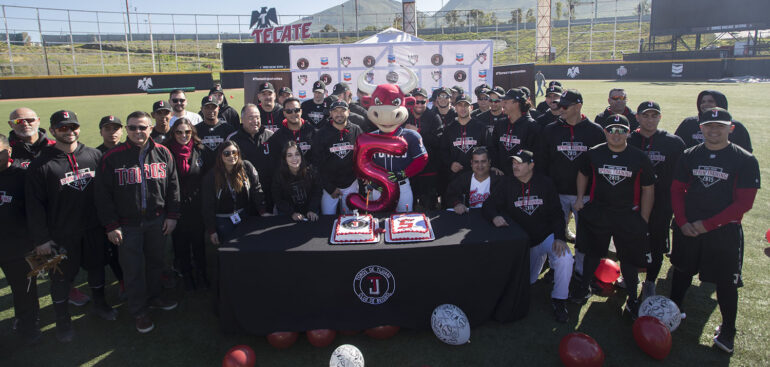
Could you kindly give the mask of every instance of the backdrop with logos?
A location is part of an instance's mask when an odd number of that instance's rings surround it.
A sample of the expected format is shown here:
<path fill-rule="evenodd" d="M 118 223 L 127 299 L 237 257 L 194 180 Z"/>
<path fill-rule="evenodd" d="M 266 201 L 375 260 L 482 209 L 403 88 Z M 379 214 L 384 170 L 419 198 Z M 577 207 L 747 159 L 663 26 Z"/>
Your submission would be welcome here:
<path fill-rule="evenodd" d="M 474 41 L 404 42 L 364 44 L 302 45 L 289 47 L 292 80 L 291 85 L 296 97 L 303 99 L 312 98 L 312 84 L 319 79 L 325 82 L 327 93 L 331 93 L 334 83 L 347 82 L 354 91 L 360 73 L 366 73 L 366 80 L 373 84 L 395 83 L 403 84 L 409 76 L 399 65 L 411 68 L 419 77 L 419 85 L 429 91 L 442 87 L 460 86 L 471 93 L 475 86 L 483 83 L 492 84 L 493 44 L 491 40 Z"/>

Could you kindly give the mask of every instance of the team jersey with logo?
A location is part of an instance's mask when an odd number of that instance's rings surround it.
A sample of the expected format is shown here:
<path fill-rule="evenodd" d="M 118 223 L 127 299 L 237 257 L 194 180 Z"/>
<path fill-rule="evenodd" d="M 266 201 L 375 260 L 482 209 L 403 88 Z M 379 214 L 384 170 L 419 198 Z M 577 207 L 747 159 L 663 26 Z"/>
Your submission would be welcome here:
<path fill-rule="evenodd" d="M 502 183 L 492 190 L 490 197 L 485 202 L 482 210 L 484 217 L 491 221 L 496 216 L 506 214 L 512 218 L 530 237 L 530 246 L 536 246 L 553 233 L 555 239 L 566 241 L 564 215 L 562 211 L 557 191 L 552 181 L 548 177 L 535 173 L 527 183 L 523 183 L 514 176 L 505 176 Z"/>
<path fill-rule="evenodd" d="M 451 172 L 450 168 L 453 162 L 457 162 L 463 166 L 463 169 L 459 172 L 471 170 L 471 160 L 472 152 L 475 147 L 486 145 L 486 127 L 477 120 L 471 118 L 464 126 L 457 121 L 445 127 L 441 141 L 440 150 L 442 157 L 443 169 L 447 172 Z"/>
<path fill-rule="evenodd" d="M 258 105 L 258 109 L 260 116 L 261 126 L 266 130 L 273 132 L 277 131 L 282 125 L 282 122 L 284 118 L 283 111 L 282 107 L 276 103 L 272 111 L 268 112 L 263 109 L 261 105 L 262 104 Z"/>
<path fill-rule="evenodd" d="M 487 135 L 490 139 L 492 135 L 497 124 L 501 122 L 508 122 L 508 117 L 501 110 L 499 115 L 494 115 L 491 110 L 484 112 L 479 114 L 474 117 L 487 128 Z"/>
<path fill-rule="evenodd" d="M 302 119 L 311 124 L 313 128 L 317 129 L 321 128 L 322 123 L 328 119 L 329 115 L 327 103 L 323 101 L 319 104 L 315 103 L 311 98 L 301 104 L 302 114 Z"/>
<path fill-rule="evenodd" d="M 421 135 L 412 130 L 399 127 L 391 134 L 381 132 L 380 130 L 376 130 L 371 134 L 378 134 L 387 135 L 404 138 L 408 145 L 407 152 L 399 156 L 394 156 L 390 154 L 380 153 L 374 154 L 373 162 L 382 167 L 389 172 L 396 172 L 405 171 L 412 161 L 417 158 L 427 154 Z"/>
<path fill-rule="evenodd" d="M 684 144 L 679 137 L 662 130 L 657 130 L 653 135 L 648 138 L 645 137 L 637 130 L 630 135 L 628 141 L 629 145 L 634 146 L 640 149 L 648 155 L 655 171 L 656 176 L 655 191 L 655 200 L 654 207 L 666 209 L 670 212 L 671 204 L 671 186 L 673 170 L 684 149 Z"/>
<path fill-rule="evenodd" d="M 303 156 L 303 159 L 307 159 L 307 163 L 310 164 L 310 153 L 316 130 L 313 126 L 301 119 L 301 125 L 299 130 L 291 130 L 288 126 L 285 119 L 282 121 L 282 127 L 273 134 L 269 141 L 270 149 L 274 152 L 274 157 L 279 163 L 282 156 L 283 149 L 287 142 L 292 140 L 296 142 Z"/>
<path fill-rule="evenodd" d="M 226 140 L 231 133 L 235 132 L 235 128 L 224 120 L 219 119 L 216 125 L 210 125 L 204 122 L 195 126 L 198 137 L 201 139 L 201 143 L 206 147 L 208 151 L 215 152 L 220 144 Z"/>
<path fill-rule="evenodd" d="M 456 176 L 449 184 L 443 197 L 446 203 L 447 207 L 453 207 L 458 204 L 462 204 L 470 208 L 480 208 L 499 184 L 506 180 L 505 176 L 500 176 L 492 174 L 486 179 L 479 182 L 475 177 L 473 171 L 468 171 Z"/>
<path fill-rule="evenodd" d="M 603 128 L 610 124 L 609 117 L 615 113 L 611 111 L 608 106 L 604 111 L 597 115 L 594 122 L 598 124 Z M 636 114 L 632 111 L 626 107 L 622 114 L 629 120 L 631 131 L 635 130 L 639 127 L 639 123 L 636 119 Z"/>
<path fill-rule="evenodd" d="M 557 120 L 558 116 L 554 115 L 550 109 L 549 109 L 539 117 L 535 121 L 542 127 L 540 128 L 544 128 L 549 124 Z"/>
<path fill-rule="evenodd" d="M 351 185 L 356 178 L 354 171 L 355 158 L 354 154 L 354 150 L 357 138 L 363 133 L 360 127 L 347 121 L 345 128 L 341 130 L 332 125 L 325 126 L 318 131 L 315 136 L 312 148 L 312 158 L 313 164 L 319 171 L 321 184 L 323 188 L 329 194 L 333 193 L 336 188 L 345 188 Z"/>
<path fill-rule="evenodd" d="M 540 138 L 541 129 L 528 113 L 517 119 L 515 122 L 511 123 L 507 116 L 504 120 L 498 121 L 494 129 L 491 139 L 487 142 L 493 166 L 501 170 L 506 174 L 512 174 L 512 169 L 510 156 L 522 149 L 528 150 L 534 152 L 537 160 L 538 153 L 540 149 Z"/>
<path fill-rule="evenodd" d="M 577 195 L 576 178 L 582 160 L 586 152 L 592 147 L 605 141 L 604 133 L 601 127 L 583 116 L 583 120 L 573 126 L 560 118 L 547 126 L 542 133 L 542 159 L 535 157 L 536 166 L 540 165 L 543 172 L 553 180 L 559 194 L 568 195 Z"/>
<path fill-rule="evenodd" d="M 490 194 L 490 186 L 491 178 L 489 177 L 482 181 L 478 181 L 475 176 L 471 176 L 471 181 L 470 190 L 468 198 L 468 202 L 469 208 L 481 208 L 486 199 L 487 200 Z"/>
<path fill-rule="evenodd" d="M 734 202 L 736 189 L 760 189 L 760 173 L 757 159 L 750 153 L 736 144 L 732 143 L 726 147 L 717 151 L 710 150 L 703 144 L 687 149 L 680 158 L 674 171 L 673 179 L 681 182 L 687 185 L 685 200 L 685 212 L 688 222 L 693 222 L 710 218 L 721 212 Z"/>
<path fill-rule="evenodd" d="M 649 158 L 644 152 L 633 146 L 628 146 L 621 152 L 611 151 L 606 143 L 591 148 L 581 166 L 580 172 L 586 176 L 591 177 L 590 194 L 590 202 L 605 208 L 620 210 L 639 210 L 641 195 L 641 187 L 655 184 L 655 173 Z"/>
<path fill-rule="evenodd" d="M 428 153 L 429 157 L 428 163 L 421 174 L 435 175 L 440 168 L 441 157 L 439 153 L 441 139 L 444 129 L 441 120 L 433 111 L 426 109 L 420 117 L 416 117 L 411 111 L 404 125 L 410 124 L 417 127 L 417 131 L 423 139 L 423 143 Z"/>
<path fill-rule="evenodd" d="M 9 166 L 0 172 L 0 231 L 3 235 L 3 243 L 0 247 L 0 263 L 23 256 L 32 249 L 32 242 L 29 235 L 30 232 L 27 227 L 27 219 L 25 201 L 25 182 L 26 170 L 22 168 L 19 161 L 13 160 Z"/>
<path fill-rule="evenodd" d="M 676 130 L 675 135 L 679 136 L 684 141 L 686 148 L 692 147 L 704 142 L 704 138 L 699 124 L 697 116 L 685 118 Z M 738 145 L 749 152 L 752 152 L 753 150 L 749 133 L 744 125 L 737 121 L 732 121 L 735 128 L 729 135 L 728 139 L 729 141 Z"/>
<path fill-rule="evenodd" d="M 94 197 L 94 181 L 102 152 L 79 143 L 73 153 L 66 153 L 52 146 L 44 148 L 38 157 L 30 163 L 26 179 L 27 223 L 34 223 L 30 235 L 36 247 L 52 239 L 78 235 L 84 231 L 98 226 Z"/>

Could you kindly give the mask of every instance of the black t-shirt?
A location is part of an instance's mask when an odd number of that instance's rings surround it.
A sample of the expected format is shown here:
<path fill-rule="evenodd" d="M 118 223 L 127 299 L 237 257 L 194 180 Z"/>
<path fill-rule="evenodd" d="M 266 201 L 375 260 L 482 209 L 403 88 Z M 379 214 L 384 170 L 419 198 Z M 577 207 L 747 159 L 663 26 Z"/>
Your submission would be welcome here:
<path fill-rule="evenodd" d="M 301 104 L 302 113 L 302 117 L 305 121 L 310 123 L 316 130 L 321 128 L 322 123 L 329 117 L 327 104 L 325 100 L 320 103 L 321 104 L 316 104 L 313 99 L 309 99 Z"/>
<path fill-rule="evenodd" d="M 661 130 L 657 130 L 649 139 L 645 137 L 637 131 L 633 132 L 629 137 L 628 141 L 629 145 L 639 148 L 648 155 L 654 168 L 657 179 L 655 185 L 655 208 L 666 208 L 670 210 L 671 206 L 670 193 L 673 170 L 684 149 L 684 144 L 680 138 L 665 131 Z"/>
<path fill-rule="evenodd" d="M 587 152 L 587 156 L 579 171 L 586 176 L 593 178 L 590 190 L 590 203 L 609 209 L 638 211 L 641 198 L 641 187 L 655 184 L 655 176 L 651 161 L 644 152 L 633 146 L 627 146 L 623 152 L 612 152 L 606 142 L 592 148 Z"/>
<path fill-rule="evenodd" d="M 687 184 L 687 190 L 685 198 L 685 214 L 689 222 L 707 219 L 719 213 L 734 202 L 734 194 L 736 189 L 760 189 L 760 173 L 757 159 L 750 153 L 732 142 L 726 147 L 717 151 L 710 150 L 703 144 L 687 149 L 680 158 L 674 171 L 674 179 Z"/>

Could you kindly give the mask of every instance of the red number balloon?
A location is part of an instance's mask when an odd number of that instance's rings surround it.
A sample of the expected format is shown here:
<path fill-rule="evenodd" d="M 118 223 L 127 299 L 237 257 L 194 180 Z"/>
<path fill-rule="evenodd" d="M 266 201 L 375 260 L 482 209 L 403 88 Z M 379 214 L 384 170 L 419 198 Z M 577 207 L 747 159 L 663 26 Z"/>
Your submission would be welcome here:
<path fill-rule="evenodd" d="M 366 133 L 358 136 L 354 152 L 355 156 L 355 165 L 357 176 L 363 180 L 368 180 L 375 184 L 383 189 L 379 199 L 366 201 L 365 197 L 359 194 L 352 194 L 347 197 L 348 206 L 370 212 L 388 211 L 395 207 L 399 199 L 400 193 L 398 184 L 388 179 L 388 171 L 373 162 L 373 154 L 382 153 L 399 156 L 407 152 L 408 145 L 402 137 Z"/>

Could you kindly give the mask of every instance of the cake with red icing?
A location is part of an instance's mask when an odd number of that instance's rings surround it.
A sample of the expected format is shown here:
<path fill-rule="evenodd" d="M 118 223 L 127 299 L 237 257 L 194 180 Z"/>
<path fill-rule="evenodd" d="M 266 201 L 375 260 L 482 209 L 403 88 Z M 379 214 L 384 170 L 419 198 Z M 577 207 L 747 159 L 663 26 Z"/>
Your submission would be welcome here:
<path fill-rule="evenodd" d="M 379 237 L 376 232 L 377 223 L 370 214 L 360 215 L 356 213 L 349 215 L 342 215 L 337 218 L 334 223 L 331 242 L 335 244 L 341 244 L 370 243 L 379 242 Z"/>
<path fill-rule="evenodd" d="M 411 242 L 430 241 L 435 239 L 435 237 L 429 219 L 422 213 L 398 213 L 390 216 L 387 225 L 386 242 Z"/>

